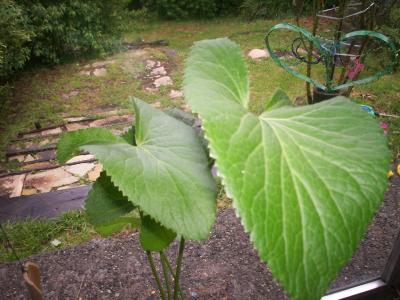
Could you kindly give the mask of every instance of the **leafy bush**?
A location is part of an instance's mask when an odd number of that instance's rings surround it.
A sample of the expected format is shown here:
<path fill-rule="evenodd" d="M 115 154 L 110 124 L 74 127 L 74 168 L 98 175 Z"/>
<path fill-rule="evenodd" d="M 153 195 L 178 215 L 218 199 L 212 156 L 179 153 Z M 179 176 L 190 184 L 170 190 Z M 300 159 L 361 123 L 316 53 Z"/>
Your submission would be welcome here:
<path fill-rule="evenodd" d="M 103 1 L 99 0 L 86 2 L 77 0 L 51 2 L 42 0 L 33 2 L 25 0 L 19 0 L 27 9 L 26 12 L 29 18 L 35 37 L 31 45 L 32 52 L 32 56 L 42 61 L 53 63 L 57 62 L 63 57 L 71 55 L 78 55 L 90 52 L 100 54 L 110 50 L 118 44 L 122 28 L 123 5 L 118 0 L 110 1 Z"/>
<path fill-rule="evenodd" d="M 199 18 L 206 18 L 215 17 L 217 10 L 215 0 L 197 0 L 199 1 L 183 0 L 178 1 L 172 0 L 144 0 L 144 5 L 150 9 L 148 10 L 154 11 L 160 18 L 167 19 L 176 19 Z"/>
<path fill-rule="evenodd" d="M 292 9 L 292 0 L 284 0 L 280 1 L 272 0 L 244 0 L 241 6 L 241 12 L 243 16 L 249 19 L 269 17 L 280 15 L 284 12 L 284 14 L 291 13 Z"/>
<path fill-rule="evenodd" d="M 24 12 L 22 7 L 11 0 L 3 0 L 0 5 L 0 78 L 9 75 L 14 71 L 22 68 L 29 59 L 30 55 L 30 50 L 28 44 L 34 35 L 29 26 L 29 19 Z"/>
<path fill-rule="evenodd" d="M 23 68 L 28 60 L 33 59 L 48 63 L 55 63 L 65 56 L 74 56 L 89 53 L 101 54 L 118 45 L 123 27 L 122 19 L 127 2 L 115 0 L 109 1 L 96 0 L 90 1 L 68 0 L 51 1 L 43 0 L 3 0 L 0 4 L 0 78 L 7 76 L 16 70 Z"/>
<path fill-rule="evenodd" d="M 400 46 L 400 7 L 394 7 L 390 12 L 389 16 L 385 19 L 386 21 L 384 25 L 382 26 L 382 30 L 386 35 L 390 36 L 397 45 Z"/>

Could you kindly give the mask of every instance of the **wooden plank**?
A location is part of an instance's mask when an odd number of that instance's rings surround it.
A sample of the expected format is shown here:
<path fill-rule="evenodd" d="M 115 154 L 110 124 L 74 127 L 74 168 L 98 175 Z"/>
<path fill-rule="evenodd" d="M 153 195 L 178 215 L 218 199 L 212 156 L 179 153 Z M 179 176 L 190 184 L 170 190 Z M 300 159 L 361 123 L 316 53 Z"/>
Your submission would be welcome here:
<path fill-rule="evenodd" d="M 6 154 L 7 157 L 21 155 L 25 154 L 36 153 L 51 150 L 55 150 L 56 148 L 56 144 L 50 144 L 45 146 L 39 147 L 31 147 L 23 149 L 12 149 L 7 151 Z"/>
<path fill-rule="evenodd" d="M 80 187 L 29 196 L 23 196 L 14 198 L 0 197 L 0 222 L 19 220 L 29 218 L 53 218 L 66 211 L 79 209 L 83 209 L 85 200 L 88 192 L 92 186 L 83 186 Z"/>

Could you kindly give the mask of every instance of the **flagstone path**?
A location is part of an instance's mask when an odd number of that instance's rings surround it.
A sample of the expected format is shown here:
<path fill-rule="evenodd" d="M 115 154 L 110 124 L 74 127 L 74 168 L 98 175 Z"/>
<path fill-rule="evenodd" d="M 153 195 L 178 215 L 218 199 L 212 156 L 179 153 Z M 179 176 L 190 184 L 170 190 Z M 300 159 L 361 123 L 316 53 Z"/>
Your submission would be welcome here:
<path fill-rule="evenodd" d="M 99 127 L 109 128 L 115 134 L 120 135 L 127 131 L 134 120 L 130 110 L 112 107 L 110 108 L 100 108 L 86 113 L 81 116 L 64 116 L 62 123 L 43 128 L 36 128 L 26 132 L 20 132 L 6 152 L 7 168 L 0 169 L 0 197 L 11 198 L 63 190 L 90 184 L 96 180 L 103 168 L 93 156 L 83 153 L 73 158 L 61 165 L 56 161 L 56 145 L 60 136 L 64 133 L 86 128 Z M 146 49 L 128 50 L 124 55 L 124 60 L 120 63 L 123 70 L 133 75 L 139 72 L 134 68 L 140 68 L 137 64 L 138 59 L 142 60 L 145 70 L 141 77 L 143 90 L 150 94 L 159 93 L 162 86 L 171 86 L 169 96 L 171 100 L 183 99 L 183 93 L 174 87 L 174 83 L 170 75 L 171 68 L 168 61 L 154 59 Z M 103 77 L 107 75 L 107 69 L 118 62 L 114 58 L 85 65 L 78 74 L 85 76 Z M 80 90 L 73 90 L 60 95 L 66 100 L 79 94 Z M 156 99 L 152 104 L 155 108 L 161 108 L 161 102 Z M 186 105 L 182 105 L 183 111 L 190 111 Z"/>

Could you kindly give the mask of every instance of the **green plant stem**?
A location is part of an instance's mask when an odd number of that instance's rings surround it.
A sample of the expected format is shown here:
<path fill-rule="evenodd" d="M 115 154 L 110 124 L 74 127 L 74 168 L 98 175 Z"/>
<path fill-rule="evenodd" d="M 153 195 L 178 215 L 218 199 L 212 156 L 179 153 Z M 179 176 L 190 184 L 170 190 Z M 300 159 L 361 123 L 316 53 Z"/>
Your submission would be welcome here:
<path fill-rule="evenodd" d="M 169 271 L 173 277 L 174 281 L 176 280 L 174 271 L 170 263 L 164 253 L 162 253 L 162 259 L 164 259 Z M 179 284 L 178 287 L 178 291 L 181 298 L 181 299 L 185 300 L 185 296 L 184 296 L 181 288 Z"/>
<path fill-rule="evenodd" d="M 158 287 L 160 294 L 161 299 L 163 300 L 167 300 L 165 294 L 164 290 L 161 283 L 159 276 L 156 269 L 152 255 L 150 251 L 146 251 L 147 258 L 151 268 L 152 272 L 153 275 Z"/>
<path fill-rule="evenodd" d="M 182 236 L 180 241 L 179 248 L 179 249 L 177 261 L 175 278 L 174 287 L 174 300 L 178 300 L 178 291 L 180 275 L 183 257 L 183 253 L 185 244 L 185 240 Z"/>
<path fill-rule="evenodd" d="M 162 251 L 159 252 L 160 258 L 160 259 L 163 271 L 165 286 L 166 286 L 167 294 L 168 299 L 171 299 L 171 290 L 169 274 L 165 256 Z"/>

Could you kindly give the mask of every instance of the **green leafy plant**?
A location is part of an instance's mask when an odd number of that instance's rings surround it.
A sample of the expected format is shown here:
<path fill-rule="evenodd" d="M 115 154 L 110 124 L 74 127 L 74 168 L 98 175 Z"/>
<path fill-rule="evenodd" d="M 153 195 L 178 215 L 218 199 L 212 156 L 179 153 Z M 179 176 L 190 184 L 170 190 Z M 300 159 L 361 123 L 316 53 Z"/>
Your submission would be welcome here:
<path fill-rule="evenodd" d="M 185 68 L 184 89 L 186 100 L 201 119 L 210 151 L 210 156 L 214 158 L 227 193 L 233 200 L 234 207 L 262 260 L 267 262 L 272 272 L 294 300 L 318 300 L 325 292 L 329 284 L 354 252 L 383 197 L 387 182 L 386 174 L 390 159 L 384 135 L 376 121 L 348 99 L 340 97 L 310 106 L 294 107 L 286 94 L 279 90 L 265 105 L 265 112 L 258 116 L 249 111 L 248 106 L 250 93 L 246 67 L 239 46 L 227 39 L 199 41 L 192 49 Z M 58 158 L 63 162 L 81 150 L 89 151 L 102 163 L 105 170 L 93 186 L 86 203 L 88 219 L 98 231 L 107 234 L 118 230 L 127 224 L 137 224 L 140 218 L 140 243 L 146 253 L 162 299 L 177 299 L 184 296 L 179 285 L 179 278 L 185 239 L 201 240 L 207 237 L 215 218 L 215 185 L 210 173 L 203 143 L 194 130 L 175 118 L 184 119 L 175 113 L 170 116 L 138 100 L 134 100 L 136 126 L 121 138 L 102 128 L 92 128 L 69 133 L 62 137 L 58 146 Z M 175 271 L 163 252 L 177 236 L 181 238 Z M 154 264 L 152 252 L 158 252 L 163 270 L 164 287 Z"/>
<path fill-rule="evenodd" d="M 88 196 L 85 206 L 89 222 L 93 224 L 96 230 L 105 236 L 121 229 L 127 225 L 140 226 L 140 242 L 147 255 L 155 279 L 158 285 L 162 299 L 177 299 L 180 290 L 179 279 L 185 241 L 186 239 L 199 240 L 207 238 L 215 219 L 216 205 L 216 189 L 208 164 L 207 156 L 198 134 L 193 128 L 135 98 L 134 103 L 136 121 L 135 126 L 122 137 L 113 135 L 109 130 L 102 128 L 92 128 L 69 133 L 61 138 L 58 145 L 57 158 L 63 163 L 82 149 L 95 155 L 105 170 L 94 184 Z M 181 239 L 176 267 L 173 272 L 170 262 L 163 252 L 177 236 Z M 159 252 L 162 265 L 165 285 L 164 289 L 154 263 L 152 252 Z M 174 281 L 174 290 L 171 286 L 172 282 L 170 272 Z"/>
<path fill-rule="evenodd" d="M 239 46 L 227 39 L 199 41 L 192 49 L 185 68 L 184 90 L 186 101 L 202 120 L 206 138 L 209 142 L 210 154 L 215 160 L 226 190 L 245 229 L 263 261 L 267 262 L 273 274 L 293 299 L 302 300 L 319 299 L 348 259 L 350 259 L 382 199 L 387 183 L 386 173 L 390 162 L 390 156 L 383 133 L 376 121 L 348 99 L 341 97 L 310 106 L 294 107 L 284 92 L 279 91 L 265 105 L 265 112 L 258 116 L 249 111 L 249 84 L 246 69 Z"/>

